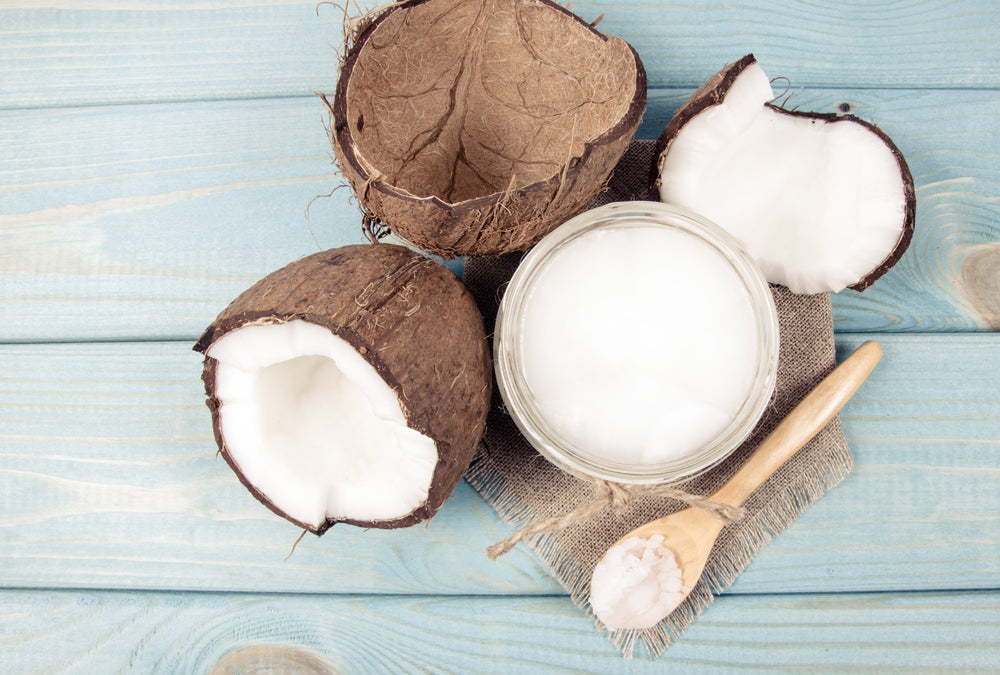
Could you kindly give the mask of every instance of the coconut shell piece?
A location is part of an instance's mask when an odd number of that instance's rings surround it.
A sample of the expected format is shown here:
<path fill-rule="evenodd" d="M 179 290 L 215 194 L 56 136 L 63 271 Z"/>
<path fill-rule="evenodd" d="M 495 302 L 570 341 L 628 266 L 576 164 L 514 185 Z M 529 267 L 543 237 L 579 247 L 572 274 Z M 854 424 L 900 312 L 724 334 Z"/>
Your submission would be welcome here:
<path fill-rule="evenodd" d="M 646 100 L 646 75 L 637 53 L 621 39 L 606 37 L 565 8 L 548 0 L 415 0 L 389 6 L 355 34 L 342 66 L 331 110 L 331 138 L 337 161 L 369 219 L 426 251 L 444 256 L 491 255 L 526 249 L 567 218 L 584 209 L 605 184 L 640 123 Z"/>
<path fill-rule="evenodd" d="M 481 315 L 470 293 L 455 275 L 436 262 L 403 247 L 386 244 L 365 244 L 339 248 L 307 256 L 265 277 L 234 300 L 205 331 L 193 349 L 206 354 L 203 378 L 217 444 L 223 456 L 249 491 L 275 513 L 319 535 L 338 521 L 363 527 L 400 528 L 431 518 L 445 501 L 468 466 L 484 428 L 491 392 L 491 363 Z M 403 515 L 385 520 L 330 518 L 321 523 L 305 523 L 290 516 L 264 492 L 248 480 L 234 456 L 220 420 L 221 401 L 216 390 L 219 361 L 207 355 L 223 337 L 249 326 L 266 326 L 301 320 L 319 326 L 350 344 L 395 393 L 409 428 L 432 439 L 437 448 L 437 461 L 424 503 Z M 362 456 L 368 449 L 360 446 L 356 452 Z"/>
<path fill-rule="evenodd" d="M 845 287 L 858 291 L 868 288 L 900 259 L 910 242 L 914 230 L 916 202 L 913 178 L 902 153 L 887 134 L 875 125 L 853 115 L 786 110 L 769 99 L 758 104 L 772 116 L 772 124 L 781 124 L 781 120 L 804 120 L 822 134 L 852 126 L 879 140 L 891 166 L 888 170 L 898 182 L 899 206 L 895 227 L 896 236 L 887 244 L 883 241 L 877 245 L 884 256 L 873 262 L 861 273 L 851 278 L 840 277 L 825 286 L 823 281 L 787 281 L 780 263 L 771 263 L 771 268 L 780 268 L 772 273 L 762 264 L 769 281 L 785 285 L 795 292 L 807 293 L 829 291 L 836 292 Z M 753 53 L 726 66 L 703 84 L 677 111 L 660 136 L 655 146 L 650 184 L 652 198 L 664 198 L 670 187 L 664 185 L 663 171 L 668 158 L 674 150 L 678 138 L 689 130 L 692 122 L 716 114 L 713 109 L 722 106 L 741 78 L 745 78 L 752 69 L 760 70 Z M 745 171 L 738 185 L 728 185 L 716 195 L 715 204 L 729 203 L 739 204 L 741 187 L 768 180 L 766 172 Z M 700 211 L 745 242 L 754 236 L 741 236 L 740 227 L 730 227 L 725 218 L 713 218 L 712 204 L 698 203 L 687 195 L 674 190 L 669 200 Z M 771 191 L 776 197 L 763 208 L 776 211 L 776 205 L 790 198 L 796 188 L 789 184 L 761 185 L 762 189 Z M 856 239 L 864 238 L 866 223 L 861 219 L 856 222 L 841 221 L 834 227 L 857 228 L 859 233 Z M 758 242 L 756 251 L 750 251 L 760 263 L 762 247 L 771 242 Z M 772 143 L 771 147 L 787 154 L 788 144 Z M 832 178 L 819 174 L 809 176 L 811 180 L 818 182 Z M 806 229 L 810 226 L 809 214 L 803 214 L 802 223 Z M 854 247 L 872 249 L 875 245 L 866 243 Z M 830 189 L 831 202 L 837 198 L 835 190 Z M 720 164 L 715 164 L 710 170 L 718 174 Z M 716 156 L 722 158 L 731 149 L 727 148 Z M 818 257 L 826 256 L 827 251 L 818 250 Z M 815 260 L 817 267 L 826 263 Z M 752 75 L 759 78 L 763 72 Z M 779 247 L 782 242 L 772 242 Z"/>

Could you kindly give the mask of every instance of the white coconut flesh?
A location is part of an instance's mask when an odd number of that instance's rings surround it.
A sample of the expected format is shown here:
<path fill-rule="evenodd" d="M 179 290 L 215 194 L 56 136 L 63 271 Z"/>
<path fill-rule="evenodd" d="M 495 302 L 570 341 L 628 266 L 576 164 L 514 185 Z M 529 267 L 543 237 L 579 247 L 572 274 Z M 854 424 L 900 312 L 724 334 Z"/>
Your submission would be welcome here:
<path fill-rule="evenodd" d="M 278 324 L 250 325 L 227 333 L 208 349 L 207 356 L 217 360 L 216 396 L 220 403 L 219 422 L 226 449 L 246 480 L 289 517 L 312 528 L 321 526 L 327 519 L 371 521 L 401 518 L 425 503 L 438 457 L 435 441 L 409 427 L 397 394 L 351 344 L 323 327 L 300 320 Z"/>
<path fill-rule="evenodd" d="M 741 72 L 720 104 L 706 108 L 683 126 L 671 143 L 660 170 L 660 199 L 689 208 L 709 218 L 738 238 L 758 263 L 769 282 L 785 285 L 795 293 L 835 292 L 857 282 L 886 259 L 899 241 L 907 205 L 899 163 L 886 143 L 865 125 L 786 114 L 764 104 L 775 98 L 770 83 L 759 64 L 754 63 Z"/>

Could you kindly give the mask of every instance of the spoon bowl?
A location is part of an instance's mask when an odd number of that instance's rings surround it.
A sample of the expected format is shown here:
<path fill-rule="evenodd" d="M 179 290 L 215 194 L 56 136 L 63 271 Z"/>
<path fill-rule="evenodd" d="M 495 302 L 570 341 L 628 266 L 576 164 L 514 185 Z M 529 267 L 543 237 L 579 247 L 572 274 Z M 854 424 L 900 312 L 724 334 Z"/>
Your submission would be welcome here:
<path fill-rule="evenodd" d="M 662 545 L 672 552 L 681 571 L 685 597 L 698 581 L 705 567 L 711 550 L 725 523 L 704 510 L 692 507 L 688 507 L 681 511 L 645 524 L 633 530 L 618 541 L 616 545 L 631 537 L 646 539 L 655 535 L 663 536 Z"/>
<path fill-rule="evenodd" d="M 831 420 L 861 385 L 881 358 L 882 349 L 876 342 L 866 341 L 805 396 L 752 453 L 736 473 L 709 498 L 714 501 L 736 507 L 740 506 L 751 493 L 772 475 Z M 617 541 L 612 548 L 633 537 L 645 539 L 657 534 L 664 537 L 662 544 L 673 554 L 682 577 L 683 593 L 681 600 L 689 594 L 701 577 L 713 546 L 724 526 L 723 522 L 706 511 L 692 506 L 647 523 L 633 530 Z M 619 627 L 640 628 L 651 626 L 630 626 Z"/>

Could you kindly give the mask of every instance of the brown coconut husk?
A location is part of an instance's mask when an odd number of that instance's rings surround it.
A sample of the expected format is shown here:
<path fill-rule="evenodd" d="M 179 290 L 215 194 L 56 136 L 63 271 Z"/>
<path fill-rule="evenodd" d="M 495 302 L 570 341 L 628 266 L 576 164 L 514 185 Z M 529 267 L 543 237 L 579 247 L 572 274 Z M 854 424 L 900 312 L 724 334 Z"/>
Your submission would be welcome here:
<path fill-rule="evenodd" d="M 206 356 L 203 377 L 216 440 L 223 456 L 251 493 L 275 513 L 318 535 L 337 522 L 384 529 L 409 526 L 432 517 L 443 504 L 470 463 L 483 432 L 491 395 L 492 367 L 481 315 L 470 293 L 454 274 L 439 264 L 404 247 L 386 244 L 364 244 L 343 247 L 307 256 L 267 276 L 235 299 L 206 330 L 193 349 L 202 353 L 225 334 L 248 325 L 279 323 L 300 319 L 324 327 L 349 343 L 367 360 L 397 394 L 409 426 L 434 440 L 439 454 L 426 502 L 404 517 L 387 521 L 329 520 L 318 528 L 293 520 L 245 478 L 228 449 L 220 424 L 220 402 L 215 394 L 216 360 Z"/>
<path fill-rule="evenodd" d="M 829 123 L 841 123 L 861 125 L 879 137 L 891 152 L 898 165 L 904 191 L 905 211 L 899 237 L 892 250 L 883 261 L 860 279 L 847 287 L 862 292 L 892 268 L 901 258 L 911 242 L 915 224 L 916 202 L 914 179 L 903 154 L 888 135 L 876 125 L 850 114 L 825 113 L 788 110 L 772 101 L 764 105 L 777 114 L 801 117 Z M 753 54 L 747 54 L 739 60 L 727 65 L 698 88 L 676 112 L 655 143 L 650 178 L 650 198 L 659 199 L 660 176 L 665 156 L 669 152 L 671 144 L 685 125 L 702 112 L 722 102 L 740 74 L 749 67 L 757 62 Z"/>
<path fill-rule="evenodd" d="M 637 53 L 623 40 L 607 37 L 563 7 L 548 0 L 413 0 L 392 5 L 376 16 L 366 16 L 350 36 L 333 103 L 326 102 L 332 115 L 331 140 L 337 161 L 371 222 L 377 222 L 421 249 L 444 256 L 491 255 L 528 248 L 557 225 L 581 210 L 601 191 L 639 125 L 646 101 L 646 75 Z"/>

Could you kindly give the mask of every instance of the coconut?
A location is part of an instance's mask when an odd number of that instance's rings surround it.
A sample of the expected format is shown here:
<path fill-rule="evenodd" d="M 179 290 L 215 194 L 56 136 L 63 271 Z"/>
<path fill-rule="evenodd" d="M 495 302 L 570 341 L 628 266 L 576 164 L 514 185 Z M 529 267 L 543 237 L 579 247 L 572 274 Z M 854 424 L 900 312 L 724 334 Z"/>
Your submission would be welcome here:
<path fill-rule="evenodd" d="M 470 293 L 454 274 L 436 262 L 399 245 L 367 244 L 343 247 L 305 257 L 265 277 L 234 300 L 207 329 L 194 348 L 205 355 L 203 378 L 216 439 L 222 455 L 252 494 L 275 513 L 318 535 L 339 521 L 364 527 L 399 528 L 431 518 L 445 501 L 468 466 L 484 428 L 491 391 L 491 365 L 482 317 Z"/>
<path fill-rule="evenodd" d="M 880 128 L 855 116 L 786 110 L 771 102 L 775 99 L 769 79 L 751 53 L 713 76 L 680 108 L 659 137 L 653 167 L 654 188 L 661 200 L 690 208 L 712 220 L 738 238 L 761 267 L 767 280 L 797 293 L 837 292 L 847 287 L 860 291 L 870 286 L 899 260 L 911 240 L 915 215 L 914 181 L 900 150 Z"/>
<path fill-rule="evenodd" d="M 414 0 L 390 6 L 363 24 L 350 39 L 331 108 L 331 138 L 337 161 L 366 213 L 366 219 L 426 251 L 444 256 L 493 255 L 528 248 L 561 222 L 585 208 L 604 185 L 640 123 L 646 100 L 646 75 L 637 53 L 621 39 L 607 36 L 551 0 Z"/>

